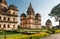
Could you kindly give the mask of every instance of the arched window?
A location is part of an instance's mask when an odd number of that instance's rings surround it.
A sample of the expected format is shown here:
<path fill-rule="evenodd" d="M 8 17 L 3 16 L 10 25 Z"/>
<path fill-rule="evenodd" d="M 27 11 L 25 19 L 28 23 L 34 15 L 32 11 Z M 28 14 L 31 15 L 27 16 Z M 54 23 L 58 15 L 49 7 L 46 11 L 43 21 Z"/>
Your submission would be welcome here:
<path fill-rule="evenodd" d="M 15 14 L 15 12 L 12 13 Z"/>
<path fill-rule="evenodd" d="M 15 25 L 13 25 L 13 28 L 15 28 Z"/>
<path fill-rule="evenodd" d="M 1 17 L 0 15 L 0 19 L 1 21 Z"/>
<path fill-rule="evenodd" d="M 0 27 L 1 29 L 1 25 L 0 23 Z"/>
<path fill-rule="evenodd" d="M 8 25 L 8 28 L 10 28 L 10 25 Z"/>
<path fill-rule="evenodd" d="M 6 20 L 6 17 L 4 17 L 4 20 Z"/>
<path fill-rule="evenodd" d="M 15 18 L 13 18 L 13 21 L 15 21 Z"/>
<path fill-rule="evenodd" d="M 10 21 L 10 18 L 8 18 L 8 21 Z"/>
<path fill-rule="evenodd" d="M 6 28 L 6 25 L 4 23 L 3 28 Z"/>

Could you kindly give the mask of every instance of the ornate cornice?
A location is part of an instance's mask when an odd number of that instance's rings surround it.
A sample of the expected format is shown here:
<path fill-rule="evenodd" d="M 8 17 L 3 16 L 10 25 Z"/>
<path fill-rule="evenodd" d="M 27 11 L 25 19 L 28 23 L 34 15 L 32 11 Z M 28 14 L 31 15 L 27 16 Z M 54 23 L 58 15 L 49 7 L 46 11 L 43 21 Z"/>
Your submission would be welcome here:
<path fill-rule="evenodd" d="M 18 15 L 11 14 L 3 12 L 0 12 L 0 14 L 10 16 L 18 17 Z"/>
<path fill-rule="evenodd" d="M 26 20 L 28 19 L 20 19 L 20 21 Z"/>
<path fill-rule="evenodd" d="M 11 21 L 0 20 L 0 22 L 6 23 L 4 22 L 9 23 L 17 23 L 19 22 Z"/>
<path fill-rule="evenodd" d="M 42 25 L 40 24 L 34 24 L 37 25 Z"/>

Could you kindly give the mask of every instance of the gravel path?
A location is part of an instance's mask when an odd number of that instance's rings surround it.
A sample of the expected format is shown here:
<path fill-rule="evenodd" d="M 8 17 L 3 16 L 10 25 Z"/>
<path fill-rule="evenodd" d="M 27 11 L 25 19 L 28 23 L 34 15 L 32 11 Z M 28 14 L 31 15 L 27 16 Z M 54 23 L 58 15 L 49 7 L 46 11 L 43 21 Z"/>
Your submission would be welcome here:
<path fill-rule="evenodd" d="M 50 35 L 51 36 L 40 38 L 43 39 L 60 39 L 60 34 L 54 34 Z"/>

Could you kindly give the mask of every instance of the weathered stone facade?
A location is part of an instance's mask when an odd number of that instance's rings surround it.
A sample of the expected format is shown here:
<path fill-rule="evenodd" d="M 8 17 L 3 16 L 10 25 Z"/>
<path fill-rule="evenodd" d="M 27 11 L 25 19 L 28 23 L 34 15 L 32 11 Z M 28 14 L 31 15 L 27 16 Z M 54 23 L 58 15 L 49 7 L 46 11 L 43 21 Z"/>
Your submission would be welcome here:
<path fill-rule="evenodd" d="M 13 5 L 9 5 L 9 8 L 6 1 L 7 0 L 0 0 L 0 29 L 10 30 L 15 29 L 17 29 L 18 25 L 17 22 L 18 24 L 18 11 L 16 6 L 12 4 Z"/>
<path fill-rule="evenodd" d="M 33 8 L 31 4 L 31 2 L 29 8 L 28 6 L 27 14 L 23 13 L 21 14 L 20 19 L 20 27 L 23 28 L 30 28 L 28 29 L 35 28 L 41 28 L 41 15 L 38 13 L 37 12 L 36 16 Z"/>

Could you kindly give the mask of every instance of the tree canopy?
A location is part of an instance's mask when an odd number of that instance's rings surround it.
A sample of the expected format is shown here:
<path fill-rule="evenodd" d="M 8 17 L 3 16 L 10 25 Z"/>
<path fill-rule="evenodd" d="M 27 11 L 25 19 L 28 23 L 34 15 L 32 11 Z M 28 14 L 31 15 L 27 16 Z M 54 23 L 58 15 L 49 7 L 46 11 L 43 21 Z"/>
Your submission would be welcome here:
<path fill-rule="evenodd" d="M 60 17 L 60 3 L 56 6 L 52 8 L 54 9 L 52 9 L 50 14 L 48 15 L 54 17 L 55 17 L 57 21 Z"/>

